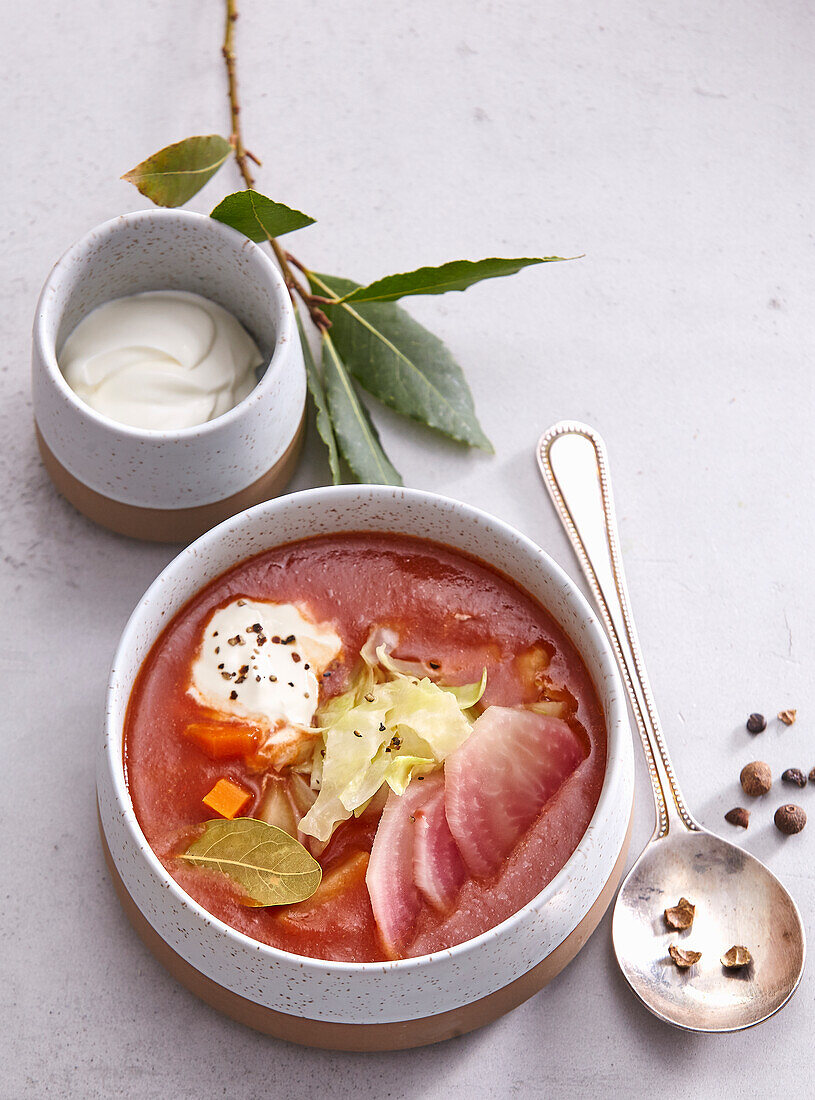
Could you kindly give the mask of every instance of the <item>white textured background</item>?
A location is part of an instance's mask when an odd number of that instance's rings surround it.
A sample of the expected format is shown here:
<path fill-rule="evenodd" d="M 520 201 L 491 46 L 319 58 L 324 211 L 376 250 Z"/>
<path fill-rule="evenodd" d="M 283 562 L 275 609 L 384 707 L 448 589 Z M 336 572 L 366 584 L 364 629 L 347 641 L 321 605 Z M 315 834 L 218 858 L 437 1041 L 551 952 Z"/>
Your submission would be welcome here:
<path fill-rule="evenodd" d="M 258 187 L 320 219 L 296 238 L 296 249 L 312 267 L 363 280 L 426 263 L 493 254 L 587 254 L 577 263 L 544 267 L 409 308 L 445 338 L 465 368 L 497 457 L 474 456 L 380 414 L 384 441 L 408 485 L 436 489 L 480 505 L 522 528 L 577 572 L 532 463 L 540 430 L 565 415 L 596 423 L 611 449 L 629 580 L 656 693 L 688 801 L 705 825 L 726 831 L 721 814 L 740 800 L 736 776 L 756 754 L 775 768 L 815 765 L 811 456 L 805 445 L 813 418 L 813 115 L 815 16 L 807 0 L 706 0 L 564 4 L 554 0 L 291 3 L 246 0 L 238 34 L 247 143 L 265 160 Z M 548 989 L 508 1017 L 473 1035 L 422 1051 L 370 1056 L 309 1052 L 266 1039 L 220 1017 L 174 983 L 144 949 L 122 916 L 103 867 L 94 824 L 94 756 L 109 660 L 131 606 L 174 551 L 132 543 L 94 528 L 56 496 L 37 460 L 31 426 L 28 377 L 29 329 L 39 288 L 57 255 L 94 224 L 144 203 L 118 176 L 147 154 L 190 133 L 226 130 L 218 0 L 3 3 L 0 31 L 3 144 L 0 324 L 0 609 L 0 835 L 3 845 L 0 970 L 0 1095 L 4 1097 L 366 1097 L 651 1096 L 655 1091 L 702 1097 L 807 1095 L 815 998 L 811 971 L 788 1008 L 755 1032 L 720 1038 L 694 1037 L 665 1028 L 638 1006 L 614 966 L 608 917 L 580 956 Z M 813 821 L 805 834 L 785 841 L 771 826 L 772 810 L 790 791 L 773 789 L 743 839 L 793 890 L 813 935 L 815 812 L 813 789 L 799 794 Z M 798 707 L 799 723 L 751 739 L 742 727 L 748 711 Z M 313 434 L 295 488 L 323 481 L 326 468 Z M 643 767 L 633 849 L 645 844 L 653 819 Z M 204 212 L 236 181 L 230 168 L 193 201 Z"/>

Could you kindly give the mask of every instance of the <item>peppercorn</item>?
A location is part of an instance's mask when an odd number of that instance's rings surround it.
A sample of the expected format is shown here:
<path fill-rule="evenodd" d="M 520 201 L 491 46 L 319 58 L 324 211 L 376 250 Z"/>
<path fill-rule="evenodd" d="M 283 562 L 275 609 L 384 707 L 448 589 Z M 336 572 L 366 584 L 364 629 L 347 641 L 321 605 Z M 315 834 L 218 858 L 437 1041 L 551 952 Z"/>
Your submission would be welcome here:
<path fill-rule="evenodd" d="M 746 727 L 749 732 L 753 734 L 758 734 L 766 729 L 766 718 L 761 714 L 756 712 L 749 715 L 746 723 Z"/>
<path fill-rule="evenodd" d="M 727 969 L 738 969 L 748 965 L 752 962 L 752 957 L 750 951 L 745 947 L 741 945 L 733 945 L 720 959 L 722 965 Z"/>
<path fill-rule="evenodd" d="M 779 830 L 786 835 L 793 835 L 802 831 L 806 824 L 806 813 L 801 807 L 794 804 L 784 804 L 777 809 L 774 816 L 774 823 Z"/>
<path fill-rule="evenodd" d="M 681 897 L 675 906 L 664 909 L 664 918 L 666 923 L 671 930 L 683 931 L 689 929 L 693 924 L 695 913 L 695 907 L 686 897 Z"/>
<path fill-rule="evenodd" d="M 772 784 L 772 774 L 768 765 L 760 761 L 755 761 L 745 765 L 740 774 L 741 785 L 746 794 L 755 797 L 765 794 L 769 791 Z"/>
<path fill-rule="evenodd" d="M 744 828 L 748 828 L 750 813 L 747 809 L 740 807 L 736 807 L 725 813 L 725 820 L 730 823 Z"/>
<path fill-rule="evenodd" d="M 799 768 L 787 768 L 782 774 L 781 778 L 783 782 L 793 784 L 800 788 L 804 788 L 807 784 L 807 777 Z"/>
<path fill-rule="evenodd" d="M 668 950 L 670 956 L 678 968 L 682 969 L 686 969 L 698 962 L 701 957 L 701 952 L 689 949 L 680 949 L 676 944 L 671 944 Z"/>

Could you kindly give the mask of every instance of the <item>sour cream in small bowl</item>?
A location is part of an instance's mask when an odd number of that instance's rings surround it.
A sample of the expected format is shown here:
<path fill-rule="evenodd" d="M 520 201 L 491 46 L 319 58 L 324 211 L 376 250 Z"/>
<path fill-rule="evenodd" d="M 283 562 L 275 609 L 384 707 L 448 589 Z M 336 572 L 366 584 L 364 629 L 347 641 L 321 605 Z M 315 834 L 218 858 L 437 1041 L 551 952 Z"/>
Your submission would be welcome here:
<path fill-rule="evenodd" d="M 46 467 L 58 490 L 85 515 L 118 532 L 153 541 L 188 541 L 221 520 L 282 491 L 292 475 L 303 439 L 306 381 L 291 300 L 276 266 L 259 247 L 233 229 L 202 215 L 184 211 L 150 210 L 121 216 L 96 228 L 67 252 L 51 272 L 38 303 L 33 337 L 32 386 L 38 445 Z"/>
<path fill-rule="evenodd" d="M 256 371 L 264 365 L 264 358 L 254 340 L 233 315 L 215 302 L 190 292 L 161 290 L 138 293 L 104 303 L 87 315 L 68 337 L 58 355 L 58 364 L 71 389 L 97 412 L 117 422 L 148 430 L 176 430 L 205 424 L 233 408 L 252 392 L 258 380 Z"/>

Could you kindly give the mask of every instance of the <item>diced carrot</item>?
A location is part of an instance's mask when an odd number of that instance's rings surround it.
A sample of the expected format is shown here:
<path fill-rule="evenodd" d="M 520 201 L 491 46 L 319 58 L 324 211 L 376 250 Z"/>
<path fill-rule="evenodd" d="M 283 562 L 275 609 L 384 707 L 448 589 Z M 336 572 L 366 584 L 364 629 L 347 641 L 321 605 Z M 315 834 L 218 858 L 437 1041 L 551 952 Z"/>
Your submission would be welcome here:
<path fill-rule="evenodd" d="M 204 804 L 224 818 L 231 819 L 236 817 L 252 798 L 252 794 L 230 780 L 221 778 L 202 800 Z"/>
<path fill-rule="evenodd" d="M 196 744 L 201 750 L 214 759 L 222 759 L 231 757 L 248 756 L 256 751 L 259 740 L 259 730 L 255 727 L 233 723 L 207 722 L 194 722 L 188 724 L 184 732 L 185 736 Z"/>

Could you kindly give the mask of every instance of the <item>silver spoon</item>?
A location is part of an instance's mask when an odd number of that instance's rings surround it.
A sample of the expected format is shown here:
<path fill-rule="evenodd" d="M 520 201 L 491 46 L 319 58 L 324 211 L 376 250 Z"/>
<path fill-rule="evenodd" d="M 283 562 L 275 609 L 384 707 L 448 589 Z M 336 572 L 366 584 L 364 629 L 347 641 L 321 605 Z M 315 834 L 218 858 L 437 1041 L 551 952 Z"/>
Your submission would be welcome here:
<path fill-rule="evenodd" d="M 702 829 L 687 809 L 675 777 L 652 698 L 630 608 L 620 553 L 606 452 L 602 439 L 593 429 L 582 424 L 561 422 L 549 429 L 539 440 L 537 455 L 541 473 L 592 590 L 611 640 L 641 737 L 651 777 L 656 807 L 656 826 L 652 838 L 625 879 L 616 899 L 612 927 L 614 949 L 623 974 L 644 1005 L 660 1019 L 692 1031 L 721 1032 L 741 1030 L 767 1019 L 787 1002 L 801 979 L 805 957 L 805 935 L 799 911 L 789 893 L 766 866 L 743 849 Z M 670 932 L 663 911 L 676 905 L 683 896 L 697 907 L 690 930 Z M 742 969 L 726 970 L 719 959 L 734 945 L 747 947 L 754 961 Z M 688 969 L 679 970 L 667 952 L 674 942 L 679 948 L 701 951 L 701 959 Z"/>

